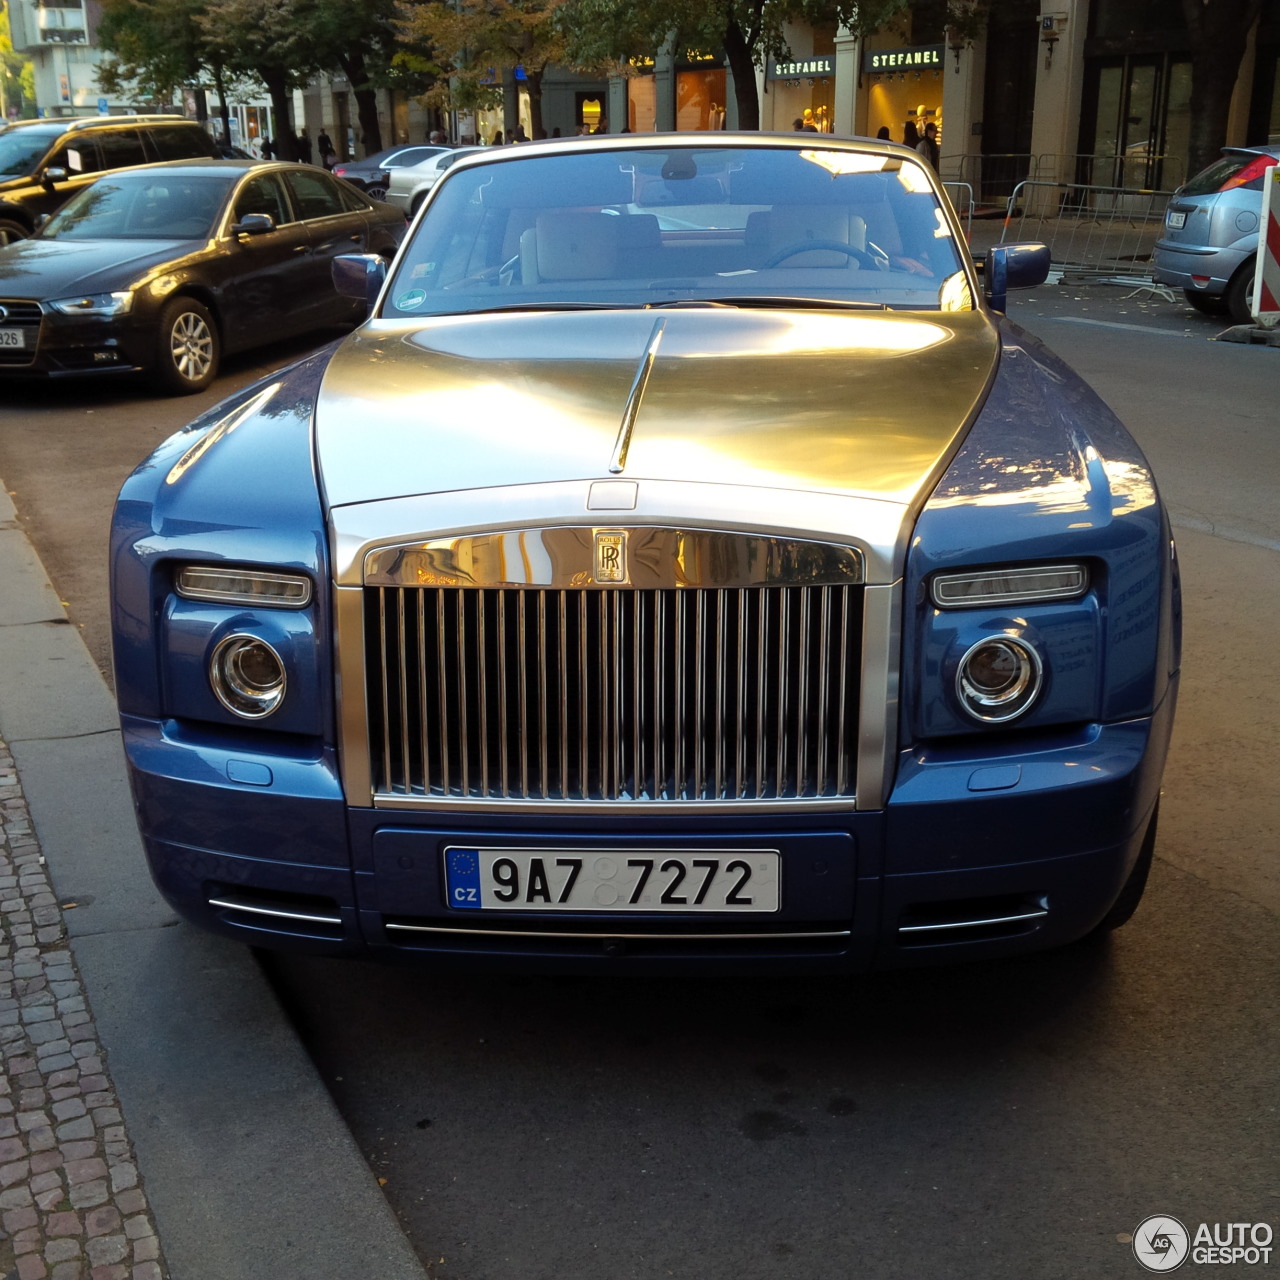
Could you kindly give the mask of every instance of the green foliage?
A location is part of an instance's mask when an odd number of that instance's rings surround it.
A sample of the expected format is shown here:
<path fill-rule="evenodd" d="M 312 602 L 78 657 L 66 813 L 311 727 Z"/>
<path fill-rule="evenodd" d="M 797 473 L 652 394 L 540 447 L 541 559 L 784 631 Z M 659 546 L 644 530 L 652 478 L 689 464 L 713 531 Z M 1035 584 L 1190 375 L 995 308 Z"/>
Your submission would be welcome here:
<path fill-rule="evenodd" d="M 404 46 L 397 60 L 401 66 L 433 76 L 435 83 L 424 99 L 427 105 L 456 107 L 465 110 L 495 107 L 502 103 L 501 73 L 521 66 L 535 78 L 551 63 L 567 64 L 567 43 L 556 19 L 563 0 L 430 0 L 400 3 L 398 30 Z"/>

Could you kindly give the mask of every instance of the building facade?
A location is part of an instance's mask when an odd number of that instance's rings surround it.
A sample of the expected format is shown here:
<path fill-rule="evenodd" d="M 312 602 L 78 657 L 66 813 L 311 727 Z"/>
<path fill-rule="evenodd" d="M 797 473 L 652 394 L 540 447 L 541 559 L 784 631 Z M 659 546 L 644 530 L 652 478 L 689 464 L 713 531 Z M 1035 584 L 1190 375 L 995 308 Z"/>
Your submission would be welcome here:
<path fill-rule="evenodd" d="M 979 200 L 1003 200 L 1021 179 L 1169 190 L 1187 179 L 1190 127 L 1191 47 L 1177 0 L 1005 0 L 992 8 L 982 36 L 970 42 L 939 23 L 936 6 L 922 6 L 924 20 L 905 15 L 893 28 L 861 40 L 848 31 L 796 24 L 788 28 L 789 58 L 770 61 L 758 74 L 762 129 L 783 131 L 802 128 L 873 137 L 886 128 L 891 140 L 912 142 L 928 122 L 937 125 L 944 177 L 971 183 Z M 732 74 L 718 61 L 693 67 L 662 54 L 610 84 L 611 120 L 625 118 L 632 131 L 736 126 Z M 1280 0 L 1266 0 L 1235 84 L 1227 141 L 1232 146 L 1280 140 Z M 715 87 L 699 87 L 719 75 Z"/>

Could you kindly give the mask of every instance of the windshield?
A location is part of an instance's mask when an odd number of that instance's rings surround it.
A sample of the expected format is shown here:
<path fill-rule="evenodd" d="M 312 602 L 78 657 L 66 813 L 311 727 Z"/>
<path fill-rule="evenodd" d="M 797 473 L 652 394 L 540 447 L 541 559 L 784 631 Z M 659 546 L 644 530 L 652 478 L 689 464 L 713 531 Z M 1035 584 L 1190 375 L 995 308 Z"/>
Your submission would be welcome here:
<path fill-rule="evenodd" d="M 908 158 L 846 148 L 684 146 L 519 156 L 490 166 L 454 171 L 445 177 L 398 263 L 381 312 L 385 315 L 438 315 L 517 307 L 646 306 L 704 302 L 853 305 L 919 309 L 969 309 L 974 305 L 950 225 L 923 167 Z"/>
<path fill-rule="evenodd" d="M 72 199 L 41 229 L 42 238 L 75 239 L 208 239 L 223 205 L 230 183 L 229 178 L 158 172 L 146 177 L 101 178 Z"/>
<path fill-rule="evenodd" d="M 31 173 L 52 144 L 61 135 L 62 130 L 37 129 L 23 128 L 0 133 L 0 178 L 24 176 Z"/>

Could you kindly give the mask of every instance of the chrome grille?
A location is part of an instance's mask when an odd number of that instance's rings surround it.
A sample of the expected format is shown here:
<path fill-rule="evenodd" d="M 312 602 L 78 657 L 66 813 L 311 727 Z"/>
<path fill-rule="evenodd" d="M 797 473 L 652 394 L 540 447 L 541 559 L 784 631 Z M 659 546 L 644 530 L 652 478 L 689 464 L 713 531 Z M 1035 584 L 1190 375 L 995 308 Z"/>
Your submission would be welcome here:
<path fill-rule="evenodd" d="M 0 320 L 0 327 L 7 329 L 19 329 L 25 332 L 25 346 L 20 349 L 0 345 L 0 366 L 16 367 L 32 364 L 35 359 L 42 315 L 39 304 L 33 301 L 0 298 L 0 309 L 6 314 Z"/>
<path fill-rule="evenodd" d="M 595 801 L 681 802 L 834 799 L 853 797 L 861 652 L 862 586 L 817 586 L 639 590 L 370 587 L 364 588 L 371 762 L 376 793 L 385 797 L 556 802 Z"/>

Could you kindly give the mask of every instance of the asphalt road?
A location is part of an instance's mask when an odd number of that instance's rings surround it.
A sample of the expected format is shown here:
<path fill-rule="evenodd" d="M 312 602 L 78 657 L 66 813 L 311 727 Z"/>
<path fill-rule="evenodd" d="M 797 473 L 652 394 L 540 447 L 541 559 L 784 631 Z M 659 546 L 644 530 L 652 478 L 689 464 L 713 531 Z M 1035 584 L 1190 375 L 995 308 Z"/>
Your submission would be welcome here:
<path fill-rule="evenodd" d="M 1280 448 L 1274 403 L 1280 349 L 1209 343 L 1218 326 L 1187 308 L 1104 288 L 1044 289 L 1015 299 L 1011 312 L 1069 359 L 1128 422 L 1152 459 L 1177 523 L 1187 597 L 1184 681 L 1151 889 L 1137 917 L 1110 942 L 1012 962 L 836 982 L 705 982 L 452 978 L 359 965 L 277 958 L 268 965 L 353 1131 L 429 1269 L 442 1280 L 557 1280 L 683 1277 L 712 1280 L 962 1277 L 1131 1277 L 1143 1274 L 1123 1237 L 1150 1214 L 1171 1213 L 1185 1222 L 1280 1222 L 1277 1146 L 1276 912 L 1279 905 L 1275 638 L 1280 630 Z M 106 664 L 105 540 L 111 502 L 122 478 L 153 444 L 235 387 L 302 353 L 298 344 L 238 362 L 204 398 L 154 401 L 121 384 L 4 389 L 0 401 L 0 474 L 91 652 Z"/>

